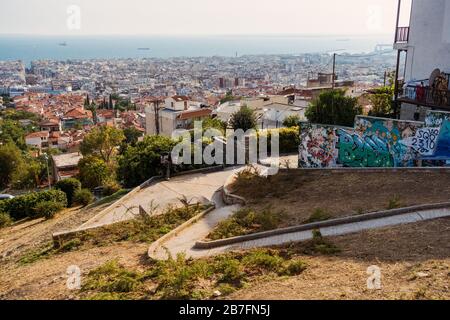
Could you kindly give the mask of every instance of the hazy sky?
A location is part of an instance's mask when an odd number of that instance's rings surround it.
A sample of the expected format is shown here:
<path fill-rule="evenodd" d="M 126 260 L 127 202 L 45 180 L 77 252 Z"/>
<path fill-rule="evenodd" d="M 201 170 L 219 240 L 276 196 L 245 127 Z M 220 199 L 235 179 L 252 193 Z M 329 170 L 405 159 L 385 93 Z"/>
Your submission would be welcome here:
<path fill-rule="evenodd" d="M 186 0 L 0 0 L 0 5 L 2 13 L 0 21 L 0 33 L 7 34 L 21 33 L 28 34 L 62 34 L 67 35 L 114 34 L 281 34 L 392 34 L 395 26 L 397 0 Z"/>

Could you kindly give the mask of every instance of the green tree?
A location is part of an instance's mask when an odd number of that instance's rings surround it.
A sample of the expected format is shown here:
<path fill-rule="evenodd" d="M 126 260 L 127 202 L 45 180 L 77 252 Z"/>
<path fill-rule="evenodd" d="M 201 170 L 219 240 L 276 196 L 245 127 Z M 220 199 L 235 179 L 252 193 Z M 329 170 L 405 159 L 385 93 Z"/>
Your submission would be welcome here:
<path fill-rule="evenodd" d="M 94 101 L 92 103 L 85 105 L 85 109 L 91 111 L 92 113 L 93 123 L 96 124 L 97 124 L 97 110 L 98 108 Z"/>
<path fill-rule="evenodd" d="M 310 122 L 320 124 L 344 126 L 353 127 L 356 115 L 362 114 L 362 108 L 359 106 L 356 98 L 348 97 L 345 95 L 345 91 L 341 90 L 329 90 L 331 91 L 326 91 L 320 94 L 319 97 L 312 101 L 306 111 L 306 116 Z"/>
<path fill-rule="evenodd" d="M 110 166 L 112 159 L 115 155 L 118 147 L 122 142 L 125 138 L 123 131 L 119 129 L 112 127 L 104 126 L 99 128 L 98 127 L 94 128 L 91 132 L 86 135 L 83 141 L 80 146 L 80 150 L 83 156 L 94 155 L 99 157 L 105 161 Z"/>
<path fill-rule="evenodd" d="M 257 124 L 257 122 L 255 114 L 251 109 L 246 106 L 242 106 L 240 110 L 232 114 L 230 121 L 231 126 L 234 130 L 241 129 L 245 131 L 256 128 Z"/>
<path fill-rule="evenodd" d="M 69 178 L 67 179 L 61 180 L 57 182 L 54 186 L 55 188 L 60 190 L 62 191 L 66 194 L 68 207 L 71 207 L 73 203 L 73 199 L 74 195 L 77 191 L 81 189 L 81 182 L 75 178 Z"/>
<path fill-rule="evenodd" d="M 222 132 L 224 135 L 227 127 L 227 124 L 223 121 L 217 118 L 208 118 L 204 120 L 203 120 L 202 124 L 203 126 L 203 130 L 205 131 L 211 128 L 214 129 L 216 129 Z"/>
<path fill-rule="evenodd" d="M 0 144 L 0 188 L 5 188 L 12 182 L 14 174 L 18 168 L 23 166 L 23 160 L 21 152 L 19 148 L 11 142 L 4 144 Z"/>
<path fill-rule="evenodd" d="M 370 116 L 383 117 L 390 117 L 393 113 L 393 105 L 394 87 L 392 85 L 373 90 L 375 91 L 368 96 L 369 100 L 372 105 L 372 108 L 369 113 Z"/>
<path fill-rule="evenodd" d="M 43 175 L 44 169 L 45 168 L 43 163 L 35 159 L 30 158 L 26 156 L 23 161 L 17 166 L 12 178 L 12 184 L 15 189 L 31 189 L 37 187 L 39 184 Z"/>
<path fill-rule="evenodd" d="M 0 120 L 0 143 L 4 143 L 3 144 L 11 142 L 18 146 L 20 149 L 24 150 L 28 149 L 25 143 L 25 136 L 26 132 L 17 121 L 13 120 L 5 119 L 7 120 Z"/>
<path fill-rule="evenodd" d="M 154 176 L 163 174 L 163 168 L 161 162 L 161 156 L 164 154 L 170 153 L 176 142 L 168 137 L 158 136 L 146 136 L 143 141 L 139 142 L 134 146 L 131 146 L 127 148 L 123 155 L 119 156 L 118 161 L 118 176 L 120 180 L 122 180 L 127 187 L 134 187 Z"/>
<path fill-rule="evenodd" d="M 78 177 L 83 187 L 92 189 L 97 187 L 102 186 L 108 181 L 114 179 L 114 174 L 112 170 L 104 160 L 94 155 L 90 155 L 85 157 L 80 160 L 78 164 L 79 172 Z"/>
<path fill-rule="evenodd" d="M 283 121 L 283 126 L 286 127 L 290 128 L 291 127 L 295 127 L 299 126 L 300 121 L 300 117 L 297 115 L 292 115 L 288 117 Z"/>
<path fill-rule="evenodd" d="M 143 132 L 140 131 L 134 127 L 127 127 L 129 128 L 125 128 L 123 131 L 125 137 L 125 141 L 127 144 L 134 145 L 138 142 L 138 138 L 142 136 L 143 136 Z"/>

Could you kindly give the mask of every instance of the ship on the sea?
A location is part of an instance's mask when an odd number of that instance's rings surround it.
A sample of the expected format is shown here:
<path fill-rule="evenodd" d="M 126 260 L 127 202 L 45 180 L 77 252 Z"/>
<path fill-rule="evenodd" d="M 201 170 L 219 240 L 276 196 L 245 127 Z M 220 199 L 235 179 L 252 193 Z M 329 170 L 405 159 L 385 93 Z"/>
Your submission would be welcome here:
<path fill-rule="evenodd" d="M 61 46 L 65 46 L 63 47 L 67 46 L 67 43 L 66 42 L 62 42 L 57 45 Z"/>
<path fill-rule="evenodd" d="M 151 49 L 147 47 L 140 47 L 142 48 L 138 48 L 138 50 L 147 51 Z"/>

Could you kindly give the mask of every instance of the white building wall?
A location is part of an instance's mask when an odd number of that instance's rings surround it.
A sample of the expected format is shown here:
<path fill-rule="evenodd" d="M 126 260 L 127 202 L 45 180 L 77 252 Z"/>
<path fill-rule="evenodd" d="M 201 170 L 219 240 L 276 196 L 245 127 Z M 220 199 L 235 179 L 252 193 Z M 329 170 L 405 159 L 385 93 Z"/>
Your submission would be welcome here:
<path fill-rule="evenodd" d="M 431 73 L 434 69 L 438 68 L 442 71 L 450 73 L 450 0 L 413 0 L 412 7 L 408 48 L 406 67 L 406 81 L 428 79 Z"/>

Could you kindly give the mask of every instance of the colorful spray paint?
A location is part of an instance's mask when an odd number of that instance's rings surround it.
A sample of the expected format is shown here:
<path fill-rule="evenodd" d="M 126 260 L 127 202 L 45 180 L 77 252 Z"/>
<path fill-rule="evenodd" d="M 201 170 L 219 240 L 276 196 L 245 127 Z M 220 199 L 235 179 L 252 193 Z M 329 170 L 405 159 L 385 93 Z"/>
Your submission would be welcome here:
<path fill-rule="evenodd" d="M 411 167 L 421 165 L 422 160 L 429 161 L 436 160 L 445 161 L 450 160 L 450 113 L 436 112 L 430 111 L 427 115 L 425 122 L 404 121 L 371 117 L 357 116 L 354 128 L 347 128 L 317 125 L 302 125 L 299 166 L 310 168 L 345 167 Z"/>

